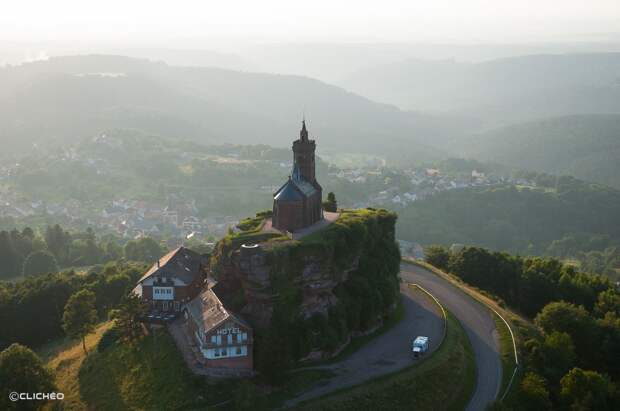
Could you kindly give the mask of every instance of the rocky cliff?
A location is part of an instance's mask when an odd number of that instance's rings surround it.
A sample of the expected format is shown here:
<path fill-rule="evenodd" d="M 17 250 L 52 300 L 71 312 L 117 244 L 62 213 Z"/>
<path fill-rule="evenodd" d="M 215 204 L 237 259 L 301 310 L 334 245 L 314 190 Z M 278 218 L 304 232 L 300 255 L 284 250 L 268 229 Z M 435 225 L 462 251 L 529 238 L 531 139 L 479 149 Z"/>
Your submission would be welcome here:
<path fill-rule="evenodd" d="M 394 230 L 396 215 L 385 210 L 363 209 L 359 210 L 343 210 L 338 220 L 329 226 L 300 240 L 293 240 L 277 233 L 262 231 L 260 221 L 254 218 L 253 224 L 243 224 L 248 230 L 229 235 L 217 244 L 211 263 L 212 270 L 218 282 L 217 291 L 227 305 L 243 314 L 264 335 L 284 337 L 292 347 L 291 359 L 298 359 L 314 351 L 328 355 L 350 338 L 351 334 L 364 331 L 377 325 L 395 304 L 398 293 L 399 252 L 394 240 Z"/>

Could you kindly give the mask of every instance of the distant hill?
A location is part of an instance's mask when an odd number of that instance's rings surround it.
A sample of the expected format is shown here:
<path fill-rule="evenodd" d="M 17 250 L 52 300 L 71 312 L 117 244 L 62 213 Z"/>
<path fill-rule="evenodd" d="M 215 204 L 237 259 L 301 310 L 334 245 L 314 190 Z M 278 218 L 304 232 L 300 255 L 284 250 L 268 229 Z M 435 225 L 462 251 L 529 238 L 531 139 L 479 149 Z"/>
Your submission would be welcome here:
<path fill-rule="evenodd" d="M 448 190 L 426 199 L 415 202 L 398 212 L 397 236 L 401 239 L 419 242 L 424 245 L 435 244 L 449 245 L 456 243 L 476 245 L 523 254 L 535 255 L 550 254 L 561 256 L 575 256 L 581 252 L 596 250 L 602 251 L 608 247 L 620 245 L 620 191 L 611 188 L 583 182 L 570 177 L 555 178 L 541 174 L 537 187 L 503 186 Z M 549 183 L 557 187 L 542 186 Z"/>
<path fill-rule="evenodd" d="M 426 61 L 420 60 L 410 60 L 361 70 L 341 80 L 338 84 L 350 90 L 374 100 L 397 105 L 404 109 L 455 113 L 481 118 L 491 123 L 512 122 L 530 119 L 573 114 L 598 113 L 620 113 L 620 53 L 589 53 L 591 54 L 539 55 L 507 58 L 475 63 L 456 62 L 451 60 Z"/>
<path fill-rule="evenodd" d="M 4 147 L 29 147 L 32 143 L 53 140 L 69 140 L 96 135 L 110 128 L 135 128 L 150 133 L 210 143 L 263 143 L 281 147 L 290 145 L 298 130 L 303 112 L 309 118 L 310 133 L 318 138 L 320 148 L 374 152 L 401 152 L 412 146 L 412 154 L 421 157 L 438 157 L 442 153 L 426 144 L 451 134 L 462 126 L 450 124 L 444 119 L 403 111 L 391 106 L 376 103 L 342 89 L 306 77 L 250 73 L 212 68 L 176 67 L 149 61 L 116 56 L 55 57 L 47 61 L 0 68 L 0 140 Z"/>
<path fill-rule="evenodd" d="M 620 115 L 578 115 L 553 118 L 529 122 L 487 131 L 467 143 L 462 152 L 468 157 L 510 165 L 522 168 L 563 175 L 572 175 L 582 179 L 620 188 Z"/>

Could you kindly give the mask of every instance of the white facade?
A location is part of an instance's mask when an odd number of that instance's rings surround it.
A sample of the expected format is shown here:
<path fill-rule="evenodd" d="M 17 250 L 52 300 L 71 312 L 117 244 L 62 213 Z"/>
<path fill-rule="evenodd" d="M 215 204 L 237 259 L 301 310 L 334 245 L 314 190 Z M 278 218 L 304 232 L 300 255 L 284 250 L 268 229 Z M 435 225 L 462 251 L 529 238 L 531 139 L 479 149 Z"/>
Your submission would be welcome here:
<path fill-rule="evenodd" d="M 154 286 L 153 289 L 153 300 L 174 300 L 174 287 L 160 287 Z"/>
<path fill-rule="evenodd" d="M 233 357 L 239 357 L 247 355 L 247 348 L 246 344 L 241 346 L 226 347 L 218 348 L 202 349 L 203 356 L 208 359 L 213 359 Z"/>

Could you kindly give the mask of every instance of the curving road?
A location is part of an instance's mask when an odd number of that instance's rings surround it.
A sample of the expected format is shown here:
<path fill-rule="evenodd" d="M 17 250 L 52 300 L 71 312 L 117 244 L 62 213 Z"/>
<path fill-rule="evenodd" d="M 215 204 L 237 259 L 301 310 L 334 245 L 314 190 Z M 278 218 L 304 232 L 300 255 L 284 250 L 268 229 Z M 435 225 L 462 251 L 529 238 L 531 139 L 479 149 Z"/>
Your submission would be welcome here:
<path fill-rule="evenodd" d="M 412 355 L 410 346 L 412 338 L 418 335 L 430 336 L 429 354 L 436 349 L 443 333 L 444 323 L 442 315 L 439 309 L 431 299 L 420 291 L 414 292 L 405 284 L 401 284 L 401 300 L 403 304 L 404 312 L 402 320 L 383 334 L 379 335 L 343 361 L 332 364 L 305 368 L 306 369 L 328 369 L 336 374 L 331 378 L 305 391 L 295 398 L 286 402 L 283 407 L 290 408 L 302 401 L 323 396 L 339 389 L 353 386 L 374 378 L 391 373 L 412 365 L 415 361 Z"/>
<path fill-rule="evenodd" d="M 465 330 L 473 347 L 477 368 L 477 382 L 475 391 L 466 410 L 471 411 L 481 411 L 497 397 L 500 388 L 502 376 L 502 368 L 499 351 L 499 340 L 494 321 L 489 310 L 459 289 L 444 279 L 421 267 L 404 263 L 401 266 L 401 277 L 404 281 L 419 284 L 435 295 L 446 308 L 458 319 Z"/>

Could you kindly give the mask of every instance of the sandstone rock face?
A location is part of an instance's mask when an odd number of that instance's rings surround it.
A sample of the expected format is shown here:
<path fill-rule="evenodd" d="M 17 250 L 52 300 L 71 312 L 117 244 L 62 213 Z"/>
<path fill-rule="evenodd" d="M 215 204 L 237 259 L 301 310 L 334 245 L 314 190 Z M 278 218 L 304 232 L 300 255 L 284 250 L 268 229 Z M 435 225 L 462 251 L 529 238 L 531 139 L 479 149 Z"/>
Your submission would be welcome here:
<path fill-rule="evenodd" d="M 289 270 L 286 274 L 292 276 L 295 287 L 301 291 L 301 299 L 300 310 L 303 318 L 308 318 L 316 313 L 327 314 L 330 307 L 337 303 L 337 299 L 333 292 L 334 288 L 348 278 L 349 273 L 357 269 L 359 262 L 359 256 L 351 261 L 349 268 L 337 270 L 333 267 L 329 259 L 310 253 L 299 260 L 289 261 L 293 257 L 285 254 L 281 254 L 274 258 L 270 253 L 272 245 L 267 243 L 243 244 L 235 249 L 227 250 L 226 254 L 230 257 L 219 260 L 220 267 L 218 281 L 225 294 L 231 294 L 242 291 L 245 301 L 244 306 L 239 310 L 258 327 L 264 327 L 268 325 L 272 315 L 274 302 L 278 297 L 277 293 L 272 286 L 272 275 L 273 271 Z"/>
<path fill-rule="evenodd" d="M 386 210 L 369 208 L 354 210 L 342 210 L 337 222 L 297 240 L 278 232 L 261 230 L 257 224 L 237 233 L 232 233 L 218 242 L 211 258 L 211 271 L 217 282 L 216 291 L 227 307 L 244 316 L 253 326 L 257 337 L 256 352 L 257 364 L 263 364 L 268 371 L 274 363 L 284 367 L 304 358 L 310 360 L 332 356 L 347 346 L 353 336 L 372 332 L 394 311 L 399 295 L 399 282 L 400 254 L 394 238 L 396 215 Z"/>

